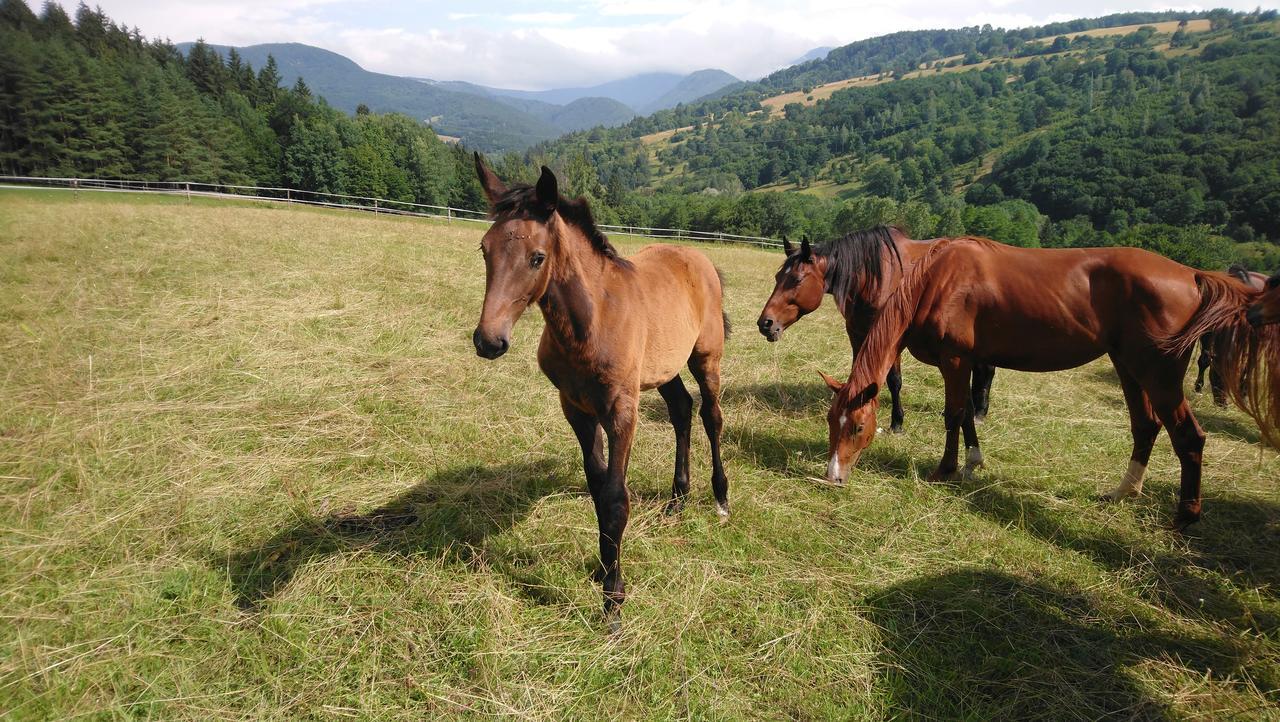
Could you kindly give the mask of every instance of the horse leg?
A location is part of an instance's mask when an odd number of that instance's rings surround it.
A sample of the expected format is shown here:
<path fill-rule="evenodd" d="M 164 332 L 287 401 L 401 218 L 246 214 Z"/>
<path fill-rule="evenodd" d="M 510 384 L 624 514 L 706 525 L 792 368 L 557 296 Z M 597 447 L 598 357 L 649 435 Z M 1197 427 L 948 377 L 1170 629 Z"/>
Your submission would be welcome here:
<path fill-rule="evenodd" d="M 904 413 L 901 402 L 902 377 L 901 372 L 901 355 L 900 352 L 887 376 L 886 383 L 891 394 L 892 405 L 890 433 L 902 433 L 903 429 Z"/>
<path fill-rule="evenodd" d="M 1167 430 L 1181 466 L 1179 500 L 1172 523 L 1174 528 L 1180 530 L 1199 520 L 1201 515 L 1201 490 L 1202 454 L 1206 437 L 1182 394 L 1181 384 L 1161 389 L 1150 389 L 1148 393 L 1155 411 Z"/>
<path fill-rule="evenodd" d="M 1197 365 L 1198 369 L 1194 389 L 1197 393 L 1201 392 L 1203 388 L 1204 378 L 1206 370 L 1210 368 L 1212 360 L 1210 350 L 1211 338 L 1211 334 L 1206 334 L 1200 337 L 1200 354 L 1197 360 Z"/>
<path fill-rule="evenodd" d="M 675 467 L 671 498 L 666 507 L 666 513 L 676 513 L 682 509 L 685 498 L 689 492 L 689 448 L 693 400 L 678 374 L 674 378 L 659 387 L 659 391 L 666 403 L 671 423 L 675 432 L 676 442 L 676 450 Z"/>
<path fill-rule="evenodd" d="M 700 414 L 709 442 L 713 467 L 711 483 L 717 503 L 717 512 L 723 520 L 729 518 L 728 489 L 728 482 L 721 459 L 720 445 L 723 421 L 720 403 L 720 355 L 695 355 L 690 358 L 689 367 L 699 387 L 701 396 Z"/>
<path fill-rule="evenodd" d="M 974 411 L 974 424 L 980 424 L 984 422 L 989 409 L 989 397 L 996 367 L 984 364 L 974 364 L 973 369 L 972 394 L 972 404 Z"/>
<path fill-rule="evenodd" d="M 1126 497 L 1139 495 L 1142 490 L 1143 479 L 1153 446 L 1161 427 L 1161 422 L 1156 416 L 1146 394 L 1137 380 L 1130 372 L 1118 364 L 1113 356 L 1112 360 L 1119 378 L 1129 414 L 1133 447 L 1129 466 L 1116 489 L 1102 496 L 1104 501 L 1116 501 Z"/>
<path fill-rule="evenodd" d="M 954 480 L 958 466 L 958 446 L 961 426 L 965 425 L 966 444 L 970 441 L 972 427 L 970 387 L 971 366 L 958 357 L 943 358 L 939 367 L 944 377 L 945 393 L 944 426 L 946 430 L 946 440 L 943 455 L 938 466 L 927 478 L 931 481 Z M 976 434 L 972 434 L 973 443 L 976 444 Z M 966 416 L 970 417 L 966 425 Z"/>
<path fill-rule="evenodd" d="M 560 398 L 563 414 L 573 430 L 581 448 L 585 473 L 589 489 L 593 490 L 603 485 L 607 471 L 607 467 L 603 451 L 603 436 L 601 427 L 595 416 L 576 407 L 562 392 Z"/>
<path fill-rule="evenodd" d="M 591 489 L 597 516 L 599 533 L 600 569 L 604 598 L 604 616 L 611 632 L 620 630 L 620 608 L 625 599 L 625 588 L 620 569 L 620 546 L 629 516 L 629 495 L 626 483 L 628 463 L 637 420 L 638 392 L 623 392 L 610 399 L 606 413 L 600 420 L 608 440 L 609 452 L 606 472 L 601 483 Z"/>
<path fill-rule="evenodd" d="M 1215 405 L 1225 408 L 1228 405 L 1226 396 L 1225 385 L 1220 373 L 1214 365 L 1210 365 L 1209 372 L 1210 383 L 1213 401 Z"/>

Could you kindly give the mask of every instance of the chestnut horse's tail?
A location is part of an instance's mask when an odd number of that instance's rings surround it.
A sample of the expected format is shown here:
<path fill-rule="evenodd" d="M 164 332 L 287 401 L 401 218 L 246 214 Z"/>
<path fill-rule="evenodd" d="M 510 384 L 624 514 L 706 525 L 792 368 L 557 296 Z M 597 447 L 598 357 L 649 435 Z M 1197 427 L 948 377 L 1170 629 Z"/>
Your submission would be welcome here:
<path fill-rule="evenodd" d="M 723 272 L 719 267 L 713 266 L 720 284 L 723 327 L 724 333 L 724 339 L 726 342 L 730 338 L 732 330 L 730 319 L 727 313 L 724 309 L 724 295 L 725 281 Z"/>
<path fill-rule="evenodd" d="M 1274 448 L 1280 448 L 1280 352 L 1280 325 L 1250 326 L 1244 314 L 1259 293 L 1220 273 L 1198 272 L 1195 279 L 1202 295 L 1200 307 L 1182 330 L 1171 336 L 1157 341 L 1161 349 L 1177 355 L 1189 353 L 1198 339 L 1207 332 L 1212 334 L 1213 362 L 1224 383 L 1226 392 L 1236 404 L 1255 421 L 1265 442 Z"/>

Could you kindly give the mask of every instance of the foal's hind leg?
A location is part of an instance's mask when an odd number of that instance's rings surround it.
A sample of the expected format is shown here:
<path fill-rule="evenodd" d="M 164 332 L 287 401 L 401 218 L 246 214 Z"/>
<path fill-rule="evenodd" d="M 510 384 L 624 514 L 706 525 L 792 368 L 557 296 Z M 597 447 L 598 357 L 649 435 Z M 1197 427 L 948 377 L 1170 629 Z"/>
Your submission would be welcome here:
<path fill-rule="evenodd" d="M 720 355 L 718 354 L 694 355 L 689 359 L 689 368 L 699 386 L 702 400 L 700 410 L 700 414 L 710 445 L 713 469 L 711 483 L 717 503 L 717 512 L 723 518 L 729 518 L 728 491 L 728 481 L 722 464 L 720 444 L 723 421 L 720 404 Z"/>
<path fill-rule="evenodd" d="M 895 434 L 903 432 L 904 411 L 901 402 L 902 375 L 901 370 L 901 354 L 899 354 L 887 376 L 886 383 L 891 394 L 892 406 L 890 432 Z"/>
<path fill-rule="evenodd" d="M 666 403 L 676 439 L 676 450 L 675 467 L 672 490 L 672 496 L 666 507 L 667 513 L 677 513 L 683 506 L 685 497 L 689 492 L 689 452 L 691 421 L 693 401 L 678 374 L 673 379 L 659 387 L 659 391 Z"/>
<path fill-rule="evenodd" d="M 1141 385 L 1129 371 L 1118 364 L 1113 356 L 1112 360 L 1120 381 L 1129 414 L 1133 447 L 1129 466 L 1116 489 L 1102 496 L 1103 500 L 1114 501 L 1127 497 L 1140 495 L 1142 489 L 1143 479 L 1152 449 L 1161 426 Z"/>

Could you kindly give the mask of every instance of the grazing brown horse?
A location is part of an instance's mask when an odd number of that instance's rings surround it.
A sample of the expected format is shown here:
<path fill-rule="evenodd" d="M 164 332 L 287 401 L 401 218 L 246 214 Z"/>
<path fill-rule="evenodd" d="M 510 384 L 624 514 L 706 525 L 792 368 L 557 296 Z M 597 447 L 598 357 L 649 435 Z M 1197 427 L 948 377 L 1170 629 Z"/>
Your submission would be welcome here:
<path fill-rule="evenodd" d="M 489 200 L 493 223 L 480 242 L 486 264 L 486 290 L 482 313 L 472 338 L 478 355 L 493 360 L 508 351 L 511 328 L 529 304 L 538 304 L 546 321 L 537 353 L 540 368 L 559 390 L 561 407 L 581 446 L 586 478 L 595 506 L 599 529 L 600 577 L 604 592 L 604 612 L 611 629 L 618 629 L 618 611 L 626 596 L 619 563 L 620 545 L 630 512 L 626 476 L 641 390 L 657 388 L 665 400 L 676 437 L 676 461 L 669 512 L 679 511 L 689 490 L 688 456 L 693 402 L 678 373 L 687 364 L 701 391 L 701 417 L 710 442 L 713 488 L 719 515 L 728 517 L 728 484 L 721 460 L 720 363 L 730 324 L 722 309 L 722 282 L 716 269 L 702 253 L 680 246 L 650 245 L 624 260 L 596 226 L 584 199 L 568 200 L 559 195 L 555 175 L 545 166 L 536 186 L 505 186 L 476 153 L 475 160 L 480 182 Z M 609 448 L 607 462 L 602 449 L 605 437 Z"/>
<path fill-rule="evenodd" d="M 1212 397 L 1215 403 L 1220 406 L 1226 406 L 1227 400 L 1221 377 L 1217 370 L 1212 368 L 1213 356 L 1212 349 L 1214 344 L 1212 335 L 1207 335 L 1200 340 L 1201 352 L 1197 361 L 1197 376 L 1194 386 L 1195 392 L 1202 392 L 1205 373 L 1209 369 L 1210 384 Z M 1240 264 L 1233 264 L 1226 269 L 1228 274 L 1256 291 L 1263 291 L 1268 278 L 1263 274 L 1250 271 Z"/>
<path fill-rule="evenodd" d="M 840 482 L 874 436 L 878 384 L 903 346 L 917 358 L 940 368 L 944 377 L 946 446 L 932 479 L 953 478 L 958 468 L 958 435 L 962 426 L 967 453 L 965 473 L 982 465 L 982 456 L 969 407 L 969 371 L 978 362 L 1025 371 L 1053 371 L 1078 367 L 1106 353 L 1116 369 L 1129 411 L 1133 446 L 1130 465 L 1117 489 L 1106 496 L 1115 499 L 1137 494 L 1160 426 L 1166 427 L 1181 465 L 1181 489 L 1173 524 L 1180 529 L 1200 518 L 1201 456 L 1205 437 L 1183 395 L 1182 382 L 1193 345 L 1203 333 L 1221 334 L 1218 363 L 1230 392 L 1259 423 L 1265 438 L 1275 438 L 1280 409 L 1268 391 L 1280 376 L 1280 348 L 1274 326 L 1254 331 L 1245 320 L 1245 309 L 1260 296 L 1224 274 L 1195 271 L 1156 254 L 1133 248 L 1071 249 L 1024 249 L 968 237 L 939 241 L 907 270 L 870 329 L 845 385 L 823 375 L 835 395 L 829 414 L 829 480 Z M 1252 396 L 1231 389 L 1247 374 Z"/>
<path fill-rule="evenodd" d="M 784 237 L 785 261 L 775 276 L 775 287 L 758 318 L 758 330 L 771 342 L 777 342 L 788 327 L 820 306 L 825 294 L 832 294 L 845 321 L 846 329 L 855 357 L 875 315 L 903 268 L 903 261 L 912 262 L 934 242 L 909 240 L 897 227 L 880 226 L 867 230 L 854 232 L 817 247 L 811 247 L 806 238 L 797 249 Z M 973 370 L 972 397 L 976 424 L 985 419 L 988 411 L 990 390 L 995 372 L 994 367 L 977 363 Z M 899 355 L 885 379 L 891 395 L 891 433 L 901 433 L 904 417 L 901 401 L 901 368 Z"/>

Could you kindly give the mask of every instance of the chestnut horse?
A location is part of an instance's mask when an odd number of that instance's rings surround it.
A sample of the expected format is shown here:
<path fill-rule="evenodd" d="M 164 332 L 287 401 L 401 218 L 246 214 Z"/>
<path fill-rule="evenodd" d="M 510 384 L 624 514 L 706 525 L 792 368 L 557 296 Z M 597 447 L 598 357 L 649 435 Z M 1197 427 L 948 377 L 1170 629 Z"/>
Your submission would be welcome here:
<path fill-rule="evenodd" d="M 1270 390 L 1280 372 L 1280 336 L 1275 325 L 1253 330 L 1245 319 L 1245 311 L 1260 295 L 1224 274 L 1197 271 L 1150 252 L 1132 248 L 1068 249 L 1026 249 L 1007 246 L 985 239 L 966 237 L 939 241 L 905 273 L 870 329 L 845 385 L 822 374 L 835 395 L 829 414 L 829 480 L 840 482 L 874 436 L 878 384 L 902 347 L 941 370 L 945 384 L 946 449 L 931 479 L 953 478 L 958 467 L 958 436 L 962 426 L 967 451 L 966 474 L 981 466 L 983 460 L 969 407 L 969 370 L 978 362 L 1025 371 L 1056 371 L 1080 366 L 1106 353 L 1116 369 L 1129 412 L 1133 446 L 1129 468 L 1109 499 L 1138 495 L 1154 441 L 1162 424 L 1168 431 L 1181 467 L 1180 496 L 1173 523 L 1179 529 L 1200 519 L 1201 455 L 1206 438 L 1183 395 L 1182 383 L 1193 345 L 1205 332 L 1218 334 L 1217 361 L 1232 397 L 1258 422 L 1265 439 L 1275 439 L 1280 410 Z"/>
<path fill-rule="evenodd" d="M 1211 335 L 1207 335 L 1200 340 L 1201 352 L 1197 361 L 1197 376 L 1194 386 L 1195 392 L 1202 392 L 1205 372 L 1209 370 L 1210 385 L 1212 398 L 1218 406 L 1227 406 L 1227 398 L 1220 374 L 1212 368 L 1213 358 L 1213 339 Z M 1240 264 L 1233 264 L 1226 269 L 1228 274 L 1236 278 L 1246 285 L 1258 291 L 1264 290 L 1267 278 L 1264 274 L 1250 271 Z"/>
<path fill-rule="evenodd" d="M 913 261 L 934 242 L 909 240 L 897 227 L 879 226 L 868 230 L 855 232 L 813 248 L 805 238 L 797 250 L 784 236 L 785 261 L 775 276 L 775 287 L 758 318 L 758 328 L 768 341 L 776 342 L 788 327 L 820 306 L 825 294 L 832 295 L 845 322 L 847 334 L 855 357 L 875 315 L 903 267 L 903 260 Z M 990 389 L 995 373 L 994 367 L 977 363 L 973 370 L 972 398 L 976 423 L 981 423 L 988 413 Z M 901 401 L 901 369 L 899 355 L 886 377 L 892 403 L 890 433 L 901 433 L 904 417 Z"/>
<path fill-rule="evenodd" d="M 728 517 L 727 480 L 721 460 L 720 363 L 730 323 L 722 310 L 722 282 L 717 270 L 704 255 L 687 247 L 650 245 L 624 260 L 595 224 L 586 201 L 561 198 L 554 174 L 544 166 L 536 186 L 503 184 L 476 153 L 476 170 L 489 203 L 493 223 L 480 242 L 486 265 L 486 289 L 482 313 L 472 338 L 478 355 L 494 360 L 509 349 L 511 328 L 531 302 L 541 309 L 545 322 L 537 354 L 540 368 L 558 389 L 563 412 L 581 447 L 586 478 L 595 506 L 599 528 L 600 580 L 603 584 L 605 618 L 612 630 L 619 628 L 618 611 L 626 596 L 619 563 L 620 545 L 630 512 L 626 478 L 629 456 L 636 427 L 640 390 L 657 388 L 666 403 L 676 437 L 675 472 L 668 512 L 679 511 L 689 490 L 688 456 L 693 402 L 678 373 L 686 363 L 701 390 L 701 418 L 711 446 L 713 489 L 719 515 Z M 604 437 L 609 442 L 607 462 L 603 452 Z"/>

